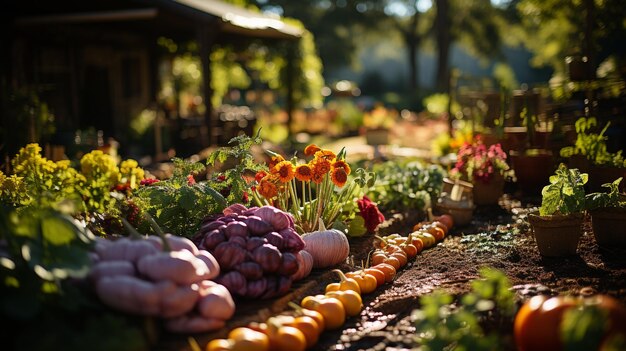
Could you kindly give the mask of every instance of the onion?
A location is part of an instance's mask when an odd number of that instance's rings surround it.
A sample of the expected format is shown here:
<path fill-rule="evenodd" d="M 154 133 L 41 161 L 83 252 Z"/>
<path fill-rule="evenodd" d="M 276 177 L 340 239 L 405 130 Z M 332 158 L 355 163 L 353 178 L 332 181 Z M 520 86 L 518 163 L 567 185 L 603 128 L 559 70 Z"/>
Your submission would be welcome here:
<path fill-rule="evenodd" d="M 321 219 L 320 220 L 320 230 L 302 235 L 306 245 L 305 250 L 310 253 L 313 258 L 313 268 L 325 268 L 334 266 L 346 260 L 349 254 L 350 249 L 348 239 L 344 233 L 335 229 L 326 229 Z"/>

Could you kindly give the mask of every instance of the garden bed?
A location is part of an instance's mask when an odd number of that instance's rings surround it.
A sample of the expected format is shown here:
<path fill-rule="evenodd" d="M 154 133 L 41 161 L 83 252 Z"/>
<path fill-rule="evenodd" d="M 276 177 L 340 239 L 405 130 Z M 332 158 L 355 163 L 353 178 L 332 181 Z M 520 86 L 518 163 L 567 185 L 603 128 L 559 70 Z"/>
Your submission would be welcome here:
<path fill-rule="evenodd" d="M 364 308 L 360 316 L 348 319 L 342 330 L 324 332 L 314 350 L 396 350 L 409 349 L 417 346 L 413 338 L 416 330 L 410 316 L 412 310 L 419 307 L 419 298 L 439 289 L 456 296 L 470 291 L 470 282 L 479 277 L 479 268 L 487 266 L 503 271 L 511 282 L 516 294 L 518 304 L 530 297 L 541 293 L 552 295 L 564 294 L 577 295 L 588 295 L 596 293 L 606 293 L 626 303 L 626 252 L 622 250 L 600 249 L 594 240 L 589 219 L 585 221 L 583 236 L 579 245 L 577 255 L 564 258 L 547 258 L 539 255 L 530 227 L 524 222 L 525 215 L 534 204 L 517 200 L 506 194 L 499 206 L 477 207 L 470 225 L 453 229 L 445 240 L 434 247 L 424 251 L 399 272 L 392 284 L 387 284 L 368 295 L 363 296 Z M 295 285 L 291 293 L 278 299 L 258 301 L 238 301 L 236 315 L 223 330 L 207 335 L 196 336 L 201 346 L 213 338 L 224 337 L 231 328 L 244 325 L 253 321 L 261 321 L 288 308 L 288 301 L 298 302 L 303 296 L 321 293 L 325 285 L 335 279 L 330 271 L 314 270 L 312 275 Z M 504 322 L 487 323 L 487 327 L 496 332 L 503 338 L 507 350 L 514 350 L 512 318 Z M 358 263 L 372 248 L 373 236 L 351 238 L 351 257 Z M 397 216 L 382 227 L 381 232 L 385 234 L 398 231 L 405 235 L 412 227 L 412 220 Z M 186 342 L 185 338 L 170 337 L 158 348 L 164 350 L 181 349 Z M 339 268 L 346 270 L 355 268 L 348 263 Z M 404 234 L 399 228 L 405 228 Z"/>

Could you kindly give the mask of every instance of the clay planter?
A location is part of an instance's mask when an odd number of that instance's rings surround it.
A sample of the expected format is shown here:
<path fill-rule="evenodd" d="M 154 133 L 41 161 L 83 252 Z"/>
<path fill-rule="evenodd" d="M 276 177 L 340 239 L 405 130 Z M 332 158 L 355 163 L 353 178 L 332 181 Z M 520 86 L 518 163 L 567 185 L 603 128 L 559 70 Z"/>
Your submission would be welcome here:
<path fill-rule="evenodd" d="M 591 211 L 593 232 L 598 245 L 605 247 L 626 247 L 626 208 L 600 208 Z"/>
<path fill-rule="evenodd" d="M 529 214 L 528 219 L 532 227 L 539 251 L 542 256 L 557 257 L 572 255 L 576 254 L 577 247 L 582 233 L 583 213 L 575 213 L 577 214 L 563 215 L 540 216 L 537 214 Z"/>
<path fill-rule="evenodd" d="M 455 226 L 461 227 L 466 225 L 470 223 L 473 216 L 473 211 L 475 207 L 471 200 L 463 199 L 465 200 L 455 201 L 447 197 L 443 197 L 445 198 L 440 198 L 436 206 L 436 207 L 440 212 L 448 214 L 452 216 Z"/>
<path fill-rule="evenodd" d="M 504 177 L 497 172 L 489 182 L 485 183 L 479 180 L 475 180 L 473 183 L 473 200 L 476 205 L 493 205 L 498 203 L 499 198 L 503 195 L 504 183 Z"/>
<path fill-rule="evenodd" d="M 554 160 L 551 151 L 547 150 L 537 150 L 531 154 L 511 151 L 510 158 L 519 187 L 524 195 L 531 196 L 539 196 L 543 187 L 549 183 L 549 179 L 554 171 Z"/>

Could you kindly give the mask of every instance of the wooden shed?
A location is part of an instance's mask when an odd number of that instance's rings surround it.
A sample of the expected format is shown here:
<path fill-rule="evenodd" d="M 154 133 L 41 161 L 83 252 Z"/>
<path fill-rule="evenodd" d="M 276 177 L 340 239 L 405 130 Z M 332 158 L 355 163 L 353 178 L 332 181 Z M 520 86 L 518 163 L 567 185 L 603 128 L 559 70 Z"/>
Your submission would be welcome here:
<path fill-rule="evenodd" d="M 160 57 L 157 38 L 166 37 L 178 42 L 197 40 L 202 64 L 202 90 L 207 107 L 201 128 L 203 134 L 202 143 L 206 146 L 214 144 L 219 123 L 214 116 L 214 107 L 210 106 L 211 89 L 210 52 L 214 43 L 243 42 L 252 38 L 271 41 L 299 39 L 303 30 L 287 24 L 279 19 L 216 0 L 66 0 L 50 1 L 28 0 L 8 0 L 1 15 L 0 81 L 3 89 L 18 89 L 22 87 L 37 87 L 42 101 L 46 102 L 55 115 L 57 125 L 64 129 L 77 129 L 91 126 L 123 142 L 131 118 L 148 106 L 155 106 L 159 84 L 158 64 Z M 12 116 L 2 115 L 3 122 Z"/>

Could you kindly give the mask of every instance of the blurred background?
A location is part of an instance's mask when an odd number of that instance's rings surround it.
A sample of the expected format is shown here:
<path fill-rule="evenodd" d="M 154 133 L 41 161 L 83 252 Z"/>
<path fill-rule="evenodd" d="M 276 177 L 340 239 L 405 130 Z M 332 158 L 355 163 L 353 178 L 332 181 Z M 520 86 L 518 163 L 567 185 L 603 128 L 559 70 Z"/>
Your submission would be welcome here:
<path fill-rule="evenodd" d="M 626 8 L 620 0 L 411 0 L 323 0 L 305 1 L 269 0 L 167 0 L 19 1 L 9 0 L 1 16 L 0 82 L 1 99 L 0 152 L 3 163 L 27 142 L 39 142 L 50 159 L 78 159 L 85 152 L 98 147 L 112 154 L 135 158 L 144 166 L 182 156 L 202 155 L 242 133 L 251 135 L 261 128 L 261 138 L 289 149 L 317 140 L 370 145 L 395 145 L 412 148 L 431 156 L 445 155 L 478 133 L 508 144 L 510 148 L 551 148 L 557 151 L 576 142 L 576 119 L 595 116 L 598 131 L 610 122 L 604 134 L 611 153 L 625 148 Z M 521 145 L 516 136 L 519 130 L 545 133 L 547 138 Z"/>

